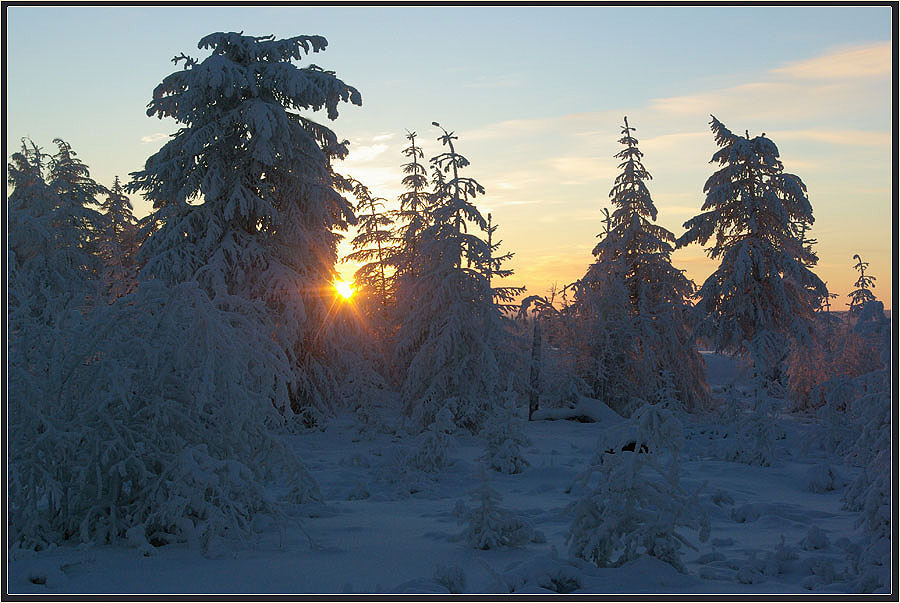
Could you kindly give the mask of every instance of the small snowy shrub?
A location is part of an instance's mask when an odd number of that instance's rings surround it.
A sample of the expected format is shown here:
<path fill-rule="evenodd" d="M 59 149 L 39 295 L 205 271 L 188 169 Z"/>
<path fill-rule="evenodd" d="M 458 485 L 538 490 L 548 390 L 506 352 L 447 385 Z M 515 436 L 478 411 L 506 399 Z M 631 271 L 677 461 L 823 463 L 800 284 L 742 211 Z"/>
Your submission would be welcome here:
<path fill-rule="evenodd" d="M 800 542 L 801 547 L 805 550 L 816 550 L 828 548 L 830 544 L 827 534 L 816 525 L 812 525 L 808 531 L 806 536 Z"/>
<path fill-rule="evenodd" d="M 762 559 L 758 558 L 755 551 L 750 552 L 745 562 L 737 571 L 737 581 L 746 584 L 753 584 L 762 582 L 769 578 L 775 577 L 786 572 L 788 568 L 788 563 L 798 559 L 796 551 L 786 546 L 784 537 L 782 534 L 779 544 L 775 546 L 774 551 L 767 551 Z"/>
<path fill-rule="evenodd" d="M 437 411 L 433 421 L 417 439 L 417 447 L 411 454 L 409 460 L 412 466 L 427 473 L 435 473 L 441 471 L 450 465 L 453 461 L 447 455 L 452 441 L 451 436 L 456 429 L 452 412 L 449 408 L 445 407 Z"/>
<path fill-rule="evenodd" d="M 433 574 L 433 578 L 435 582 L 443 586 L 452 594 L 460 594 L 465 592 L 466 580 L 465 573 L 459 566 L 453 565 L 446 566 L 442 565 L 436 566 Z"/>
<path fill-rule="evenodd" d="M 530 443 L 524 433 L 524 422 L 519 413 L 516 403 L 515 393 L 510 387 L 505 393 L 500 404 L 495 408 L 491 417 L 487 420 L 482 432 L 487 448 L 484 458 L 491 469 L 508 474 L 514 474 L 519 473 L 530 464 L 524 457 L 523 448 Z"/>
<path fill-rule="evenodd" d="M 647 453 L 621 451 L 624 440 L 611 447 L 616 453 L 606 454 L 610 442 L 602 442 L 588 469 L 578 477 L 588 490 L 585 496 L 570 507 L 574 516 L 567 538 L 571 555 L 591 562 L 600 567 L 617 567 L 644 554 L 658 558 L 681 571 L 686 571 L 679 555 L 682 546 L 694 547 L 683 534 L 681 527 L 698 531 L 700 540 L 705 541 L 709 535 L 709 519 L 700 508 L 696 492 L 689 494 L 680 486 L 677 455 L 681 444 L 682 427 L 670 411 L 646 404 L 634 413 L 632 420 L 637 427 L 636 434 L 639 442 L 647 442 L 650 447 Z M 664 461 L 664 450 L 671 455 L 667 467 Z"/>
<path fill-rule="evenodd" d="M 819 464 L 807 470 L 805 489 L 810 492 L 817 493 L 821 493 L 833 491 L 840 488 L 844 485 L 844 481 L 830 465 L 824 464 Z"/>
<path fill-rule="evenodd" d="M 777 399 L 770 394 L 767 383 L 758 375 L 755 380 L 755 386 L 751 394 L 747 412 L 736 412 L 729 417 L 728 428 L 730 436 L 724 444 L 724 460 L 767 467 L 776 463 L 775 442 L 779 435 L 775 421 L 779 404 Z"/>
<path fill-rule="evenodd" d="M 501 495 L 489 485 L 486 471 L 482 467 L 481 474 L 481 486 L 471 492 L 470 497 L 476 506 L 463 510 L 459 521 L 465 524 L 465 529 L 461 535 L 472 548 L 485 550 L 490 549 L 502 549 L 521 546 L 530 541 L 534 533 L 532 525 L 524 518 L 499 506 L 502 499 Z"/>
<path fill-rule="evenodd" d="M 842 574 L 836 570 L 831 560 L 826 558 L 814 557 L 809 557 L 801 561 L 801 566 L 804 572 L 808 574 L 801 582 L 801 586 L 808 590 L 813 590 L 819 587 L 828 585 L 843 578 Z"/>

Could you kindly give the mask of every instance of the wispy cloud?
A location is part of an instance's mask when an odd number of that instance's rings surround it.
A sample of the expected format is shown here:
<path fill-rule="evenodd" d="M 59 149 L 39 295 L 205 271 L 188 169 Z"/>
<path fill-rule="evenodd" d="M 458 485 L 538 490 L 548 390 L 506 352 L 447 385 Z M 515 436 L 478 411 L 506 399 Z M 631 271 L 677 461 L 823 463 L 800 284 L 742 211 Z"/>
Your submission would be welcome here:
<path fill-rule="evenodd" d="M 760 79 L 735 86 L 685 95 L 652 99 L 650 106 L 651 111 L 674 117 L 711 113 L 726 120 L 730 115 L 739 115 L 744 119 L 774 122 L 845 114 L 851 106 L 857 111 L 881 110 L 884 103 L 880 89 L 873 93 L 873 85 L 886 85 L 891 71 L 891 43 L 885 42 L 857 46 L 827 53 L 810 59 L 792 62 L 769 70 Z M 839 136 L 830 136 L 828 142 L 838 142 Z"/>
<path fill-rule="evenodd" d="M 571 177 L 561 182 L 568 184 L 578 184 L 600 180 L 611 180 L 617 175 L 618 171 L 615 163 L 604 157 L 566 156 L 559 156 L 546 159 L 541 162 L 560 175 Z"/>
<path fill-rule="evenodd" d="M 860 45 L 842 49 L 815 58 L 792 62 L 772 70 L 772 73 L 783 75 L 795 78 L 825 80 L 874 77 L 886 75 L 891 72 L 891 58 L 892 50 L 890 41 L 872 44 Z"/>
<path fill-rule="evenodd" d="M 152 143 L 167 139 L 170 135 L 167 133 L 154 133 L 149 135 L 141 137 L 141 143 Z"/>
<path fill-rule="evenodd" d="M 532 134 L 544 131 L 552 125 L 552 120 L 548 118 L 539 118 L 535 119 L 525 119 L 507 120 L 488 125 L 472 130 L 464 131 L 466 141 L 484 140 Z"/>
<path fill-rule="evenodd" d="M 643 151 L 649 150 L 656 151 L 671 150 L 682 146 L 686 144 L 710 140 L 711 136 L 709 131 L 700 131 L 696 132 L 689 132 L 668 134 L 640 140 L 639 144 Z"/>
<path fill-rule="evenodd" d="M 377 144 L 356 146 L 351 144 L 350 148 L 350 152 L 345 163 L 360 164 L 369 162 L 381 155 L 389 148 L 387 144 L 379 143 Z"/>
<path fill-rule="evenodd" d="M 830 144 L 862 146 L 888 146 L 892 144 L 891 133 L 886 131 L 840 130 L 818 130 L 807 129 L 803 130 L 779 130 L 769 133 L 774 140 L 810 140 L 818 142 L 825 142 Z"/>

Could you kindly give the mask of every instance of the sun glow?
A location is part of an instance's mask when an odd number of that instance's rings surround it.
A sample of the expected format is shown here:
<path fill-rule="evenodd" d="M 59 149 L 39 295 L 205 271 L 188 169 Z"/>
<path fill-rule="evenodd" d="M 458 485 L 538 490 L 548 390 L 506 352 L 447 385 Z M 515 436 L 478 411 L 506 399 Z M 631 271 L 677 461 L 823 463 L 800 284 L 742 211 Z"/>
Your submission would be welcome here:
<path fill-rule="evenodd" d="M 347 282 L 340 280 L 336 280 L 332 283 L 336 291 L 342 298 L 346 300 L 351 298 L 354 292 L 354 290 L 351 284 Z"/>

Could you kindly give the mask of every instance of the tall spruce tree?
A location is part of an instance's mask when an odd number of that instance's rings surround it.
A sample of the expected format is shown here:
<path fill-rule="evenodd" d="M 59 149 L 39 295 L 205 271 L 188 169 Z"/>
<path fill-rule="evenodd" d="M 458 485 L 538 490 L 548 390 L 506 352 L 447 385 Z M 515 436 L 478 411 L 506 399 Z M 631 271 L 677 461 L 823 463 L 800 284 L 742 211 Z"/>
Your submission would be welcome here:
<path fill-rule="evenodd" d="M 695 348 L 687 315 L 688 300 L 694 292 L 694 284 L 670 263 L 675 235 L 656 223 L 657 210 L 645 182 L 652 178 L 642 162 L 643 155 L 626 116 L 619 141 L 625 147 L 614 156 L 621 160 L 618 175 L 609 194 L 614 212 L 607 213 L 604 234 L 594 250 L 596 261 L 585 276 L 576 298 L 589 321 L 602 321 L 593 335 L 597 340 L 591 343 L 596 374 L 588 379 L 594 386 L 594 392 L 622 412 L 634 405 L 632 398 L 655 401 L 656 392 L 661 391 L 664 379 L 673 379 L 677 397 L 686 408 L 697 408 L 709 401 L 701 359 Z"/>
<path fill-rule="evenodd" d="M 443 133 L 438 139 L 448 150 L 431 158 L 434 190 L 431 199 L 428 223 L 417 238 L 414 272 L 416 278 L 398 292 L 402 295 L 400 306 L 411 310 L 398 334 L 396 358 L 405 376 L 401 392 L 413 429 L 420 429 L 433 422 L 438 412 L 445 408 L 451 411 L 456 425 L 475 431 L 481 426 L 491 406 L 500 394 L 499 369 L 492 331 L 495 325 L 494 313 L 498 311 L 492 300 L 491 287 L 484 271 L 489 253 L 488 244 L 468 228 L 484 230 L 487 224 L 472 199 L 485 191 L 476 180 L 459 174 L 470 162 L 455 149 L 456 135 L 441 128 Z"/>
<path fill-rule="evenodd" d="M 764 135 L 753 137 L 735 135 L 713 116 L 710 124 L 719 148 L 710 161 L 721 166 L 706 182 L 703 190 L 707 195 L 700 214 L 685 223 L 686 232 L 676 241 L 680 247 L 696 242 L 704 245 L 713 238 L 713 244 L 706 253 L 721 264 L 701 287 L 696 308 L 700 319 L 699 332 L 709 338 L 717 350 L 734 353 L 750 353 L 758 372 L 771 380 L 778 377 L 788 340 L 804 339 L 810 332 L 812 315 L 827 292 L 825 285 L 810 269 L 816 260 L 792 226 L 796 223 L 812 224 L 814 220 L 805 185 L 797 176 L 784 171 L 776 145 Z"/>
<path fill-rule="evenodd" d="M 56 227 L 80 233 L 79 248 L 96 256 L 90 263 L 90 269 L 94 272 L 94 276 L 99 277 L 100 265 L 96 258 L 100 252 L 101 232 L 106 228 L 106 219 L 98 210 L 99 202 L 98 197 L 107 193 L 107 189 L 92 179 L 88 166 L 79 159 L 69 143 L 59 138 L 53 140 L 59 151 L 50 157 L 48 177 L 48 184 L 55 198 L 57 209 L 55 223 Z"/>
<path fill-rule="evenodd" d="M 345 259 L 362 264 L 354 274 L 354 280 L 361 298 L 359 303 L 366 307 L 366 312 L 383 339 L 390 329 L 389 318 L 394 306 L 394 289 L 393 269 L 390 263 L 395 247 L 394 236 L 390 227 L 395 223 L 389 212 L 383 211 L 386 199 L 373 196 L 367 186 L 356 180 L 352 180 L 353 192 L 357 199 L 358 233 L 351 242 L 354 251 L 348 254 Z"/>
<path fill-rule="evenodd" d="M 418 161 L 424 157 L 423 149 L 416 144 L 416 132 L 407 132 L 406 138 L 410 141 L 410 145 L 403 149 L 403 155 L 410 160 L 401 166 L 405 175 L 402 179 L 402 184 L 407 190 L 399 196 L 400 208 L 396 213 L 396 219 L 399 224 L 398 237 L 400 244 L 396 258 L 398 275 L 402 275 L 415 264 L 410 258 L 415 256 L 415 246 L 417 235 L 427 225 L 429 198 L 427 172 L 426 166 Z"/>
<path fill-rule="evenodd" d="M 197 280 L 219 304 L 266 303 L 273 323 L 268 327 L 296 367 L 290 388 L 292 408 L 306 416 L 330 411 L 336 377 L 330 367 L 331 346 L 327 327 L 338 236 L 335 232 L 356 221 L 351 205 L 339 194 L 331 160 L 347 156 L 347 142 L 340 142 L 332 130 L 302 114 L 325 108 L 328 119 L 337 119 L 340 102 L 361 103 L 359 91 L 314 64 L 302 68 L 292 64 L 309 53 L 324 51 L 328 42 L 320 36 L 299 36 L 282 40 L 218 32 L 202 38 L 197 47 L 211 51 L 202 61 L 181 54 L 172 60 L 185 66 L 167 77 L 156 87 L 147 115 L 174 118 L 182 128 L 135 173 L 128 191 L 141 192 L 153 203 L 159 228 L 143 246 L 144 276 L 174 283 Z"/>
<path fill-rule="evenodd" d="M 854 254 L 853 259 L 858 261 L 853 267 L 859 272 L 859 276 L 854 284 L 855 288 L 849 295 L 851 301 L 847 304 L 849 308 L 849 317 L 852 318 L 858 315 L 867 302 L 875 301 L 875 297 L 871 290 L 874 287 L 875 277 L 865 272 L 869 265 L 869 263 L 862 260 L 859 254 Z"/>
<path fill-rule="evenodd" d="M 7 168 L 7 182 L 12 189 L 8 198 L 8 230 L 10 327 L 16 332 L 16 320 L 28 321 L 35 319 L 44 324 L 52 324 L 71 300 L 80 305 L 86 303 L 88 292 L 86 286 L 93 273 L 95 258 L 85 248 L 90 234 L 79 228 L 66 228 L 84 222 L 69 214 L 74 207 L 61 204 L 47 181 L 47 166 L 50 158 L 32 141 L 23 139 L 21 151 L 13 154 Z"/>
<path fill-rule="evenodd" d="M 137 265 L 135 256 L 139 247 L 139 239 L 140 235 L 137 221 L 133 214 L 133 207 L 130 200 L 126 195 L 118 176 L 116 176 L 112 188 L 107 191 L 106 197 L 100 204 L 100 209 L 106 217 L 106 226 L 100 234 L 100 251 L 104 266 L 103 275 L 105 293 L 109 300 L 113 300 L 132 291 L 137 284 Z"/>
<path fill-rule="evenodd" d="M 425 156 L 422 148 L 416 143 L 417 133 L 413 131 L 406 131 L 409 144 L 401 153 L 409 160 L 401 166 L 403 173 L 402 184 L 406 190 L 399 197 L 400 208 L 394 212 L 396 232 L 394 236 L 396 243 L 391 261 L 394 267 L 395 313 L 394 322 L 399 325 L 416 309 L 417 302 L 411 291 L 415 289 L 422 265 L 420 258 L 419 240 L 421 233 L 428 223 L 430 196 L 426 164 L 420 161 Z M 401 375 L 394 375 L 401 381 Z"/>

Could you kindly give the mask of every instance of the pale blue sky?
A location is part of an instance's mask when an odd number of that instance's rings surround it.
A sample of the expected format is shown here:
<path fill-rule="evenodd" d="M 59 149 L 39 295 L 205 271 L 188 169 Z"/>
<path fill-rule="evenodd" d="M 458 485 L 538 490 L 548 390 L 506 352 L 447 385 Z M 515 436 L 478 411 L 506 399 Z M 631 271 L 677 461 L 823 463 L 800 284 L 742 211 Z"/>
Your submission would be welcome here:
<path fill-rule="evenodd" d="M 473 162 L 467 173 L 488 188 L 482 206 L 494 212 L 520 281 L 539 294 L 555 281 L 564 284 L 581 276 L 600 228 L 599 216 L 616 172 L 618 125 L 625 113 L 637 130 L 662 224 L 680 234 L 682 222 L 699 211 L 714 145 L 707 124 L 711 112 L 736 131 L 767 132 L 780 148 L 786 167 L 807 182 L 817 221 L 821 275 L 837 293 L 845 294 L 853 280 L 851 254 L 860 252 L 878 278 L 876 294 L 890 305 L 891 210 L 890 7 L 741 7 L 381 7 L 164 7 L 14 7 L 7 7 L 7 158 L 25 135 L 49 150 L 53 137 L 67 139 L 103 184 L 138 169 L 176 124 L 147 117 L 144 110 L 156 84 L 176 67 L 169 60 L 181 52 L 202 58 L 196 42 L 212 31 L 242 31 L 255 35 L 319 34 L 329 39 L 328 51 L 309 59 L 361 90 L 363 107 L 346 107 L 331 128 L 353 143 L 345 170 L 367 182 L 377 193 L 390 199 L 398 193 L 404 130 L 418 130 L 427 153 L 437 152 L 434 119 L 460 134 L 459 150 Z M 677 252 L 675 259 L 699 284 L 712 269 L 699 247 Z M 135 198 L 139 214 L 148 207 Z"/>

